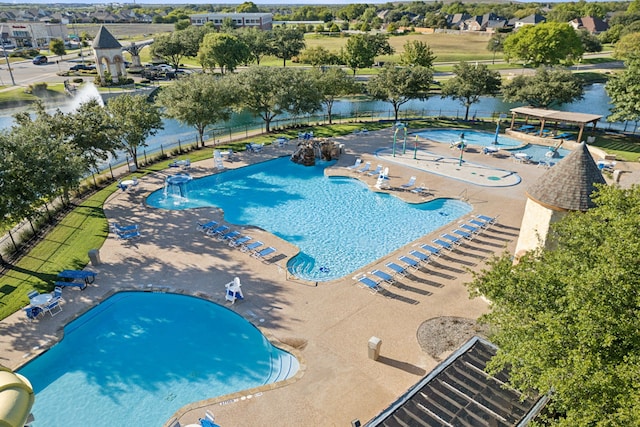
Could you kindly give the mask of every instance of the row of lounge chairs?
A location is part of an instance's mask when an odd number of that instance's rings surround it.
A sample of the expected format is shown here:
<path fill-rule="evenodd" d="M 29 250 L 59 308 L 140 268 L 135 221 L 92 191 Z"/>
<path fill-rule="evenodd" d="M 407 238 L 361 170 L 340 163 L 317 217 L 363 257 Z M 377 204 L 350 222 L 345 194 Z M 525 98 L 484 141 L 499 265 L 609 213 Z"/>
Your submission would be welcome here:
<path fill-rule="evenodd" d="M 360 174 L 371 176 L 377 176 L 382 179 L 389 180 L 388 173 L 388 168 L 383 168 L 383 164 L 378 164 L 375 169 L 371 170 L 371 162 L 367 162 L 362 166 L 362 158 L 357 158 L 353 165 L 347 167 L 347 169 L 352 170 Z M 417 194 L 426 194 L 431 191 L 425 186 L 416 186 L 417 176 L 411 176 L 409 181 L 394 188 L 404 191 L 410 191 Z M 388 184 L 384 188 L 391 188 Z M 380 188 L 380 185 L 376 184 L 376 187 Z"/>
<path fill-rule="evenodd" d="M 197 230 L 202 232 L 209 236 L 214 237 L 216 240 L 227 243 L 230 247 L 238 248 L 241 252 L 247 252 L 253 257 L 257 258 L 265 262 L 267 257 L 276 253 L 277 249 L 271 246 L 265 247 L 264 243 L 258 240 L 254 240 L 251 236 L 242 234 L 239 230 L 232 230 L 229 226 L 220 224 L 216 221 L 209 221 L 209 222 L 197 224 Z"/>
<path fill-rule="evenodd" d="M 454 251 L 460 245 L 467 241 L 473 240 L 476 236 L 489 228 L 497 222 L 497 217 L 490 217 L 483 215 L 477 215 L 466 222 L 461 222 L 459 226 L 448 233 L 443 233 L 439 238 L 433 239 L 431 244 L 418 244 L 417 248 L 410 250 L 408 254 L 399 256 L 397 262 L 389 262 L 385 264 L 386 270 L 375 269 L 370 272 L 371 277 L 365 274 L 355 275 L 354 279 L 359 286 L 367 289 L 374 294 L 386 290 L 383 285 L 393 285 L 399 277 L 404 277 L 411 273 L 419 270 L 433 259 L 438 258 L 442 253 Z"/>

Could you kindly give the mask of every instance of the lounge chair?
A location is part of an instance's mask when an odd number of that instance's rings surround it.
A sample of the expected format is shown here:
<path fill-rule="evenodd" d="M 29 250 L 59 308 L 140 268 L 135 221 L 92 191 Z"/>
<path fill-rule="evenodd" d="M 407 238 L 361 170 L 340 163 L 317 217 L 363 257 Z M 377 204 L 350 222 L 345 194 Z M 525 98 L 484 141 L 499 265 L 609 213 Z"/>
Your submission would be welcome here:
<path fill-rule="evenodd" d="M 371 166 L 371 162 L 366 162 L 364 166 L 362 168 L 358 169 L 356 169 L 356 172 L 360 173 L 364 173 L 368 171 L 370 171 L 369 170 Z"/>
<path fill-rule="evenodd" d="M 256 241 L 246 245 L 242 245 L 241 247 L 241 251 L 244 252 L 250 251 L 254 251 L 259 247 L 264 245 L 264 243 L 260 241 Z"/>
<path fill-rule="evenodd" d="M 377 269 L 370 272 L 377 277 L 382 280 L 382 282 L 392 285 L 395 281 L 395 280 L 393 276 L 383 271 Z"/>
<path fill-rule="evenodd" d="M 263 147 L 263 144 L 249 143 L 250 144 L 246 144 L 246 150 L 249 152 L 257 153 L 261 151 Z"/>
<path fill-rule="evenodd" d="M 138 230 L 139 226 L 136 224 L 129 225 L 125 226 L 123 226 L 117 223 L 112 223 L 111 226 L 112 226 L 112 230 L 115 232 L 125 233 Z"/>
<path fill-rule="evenodd" d="M 202 223 L 197 222 L 197 230 L 200 231 L 205 232 L 214 227 L 218 225 L 218 222 L 216 221 L 208 221 L 210 222 Z"/>
<path fill-rule="evenodd" d="M 440 237 L 449 241 L 453 244 L 456 245 L 461 245 L 463 242 L 461 237 L 458 237 L 451 234 L 445 233 L 446 234 L 442 234 Z"/>
<path fill-rule="evenodd" d="M 251 255 L 252 256 L 261 260 L 265 261 L 265 257 L 266 257 L 278 251 L 273 247 L 268 247 L 258 251 L 253 251 Z"/>
<path fill-rule="evenodd" d="M 407 268 L 415 271 L 419 270 L 420 266 L 420 263 L 414 259 L 410 258 L 406 256 L 400 256 L 398 259 L 407 265 Z"/>
<path fill-rule="evenodd" d="M 475 219 L 470 219 L 469 222 L 472 226 L 476 226 L 482 229 L 486 229 L 490 227 L 492 225 L 491 224 L 486 222 Z"/>
<path fill-rule="evenodd" d="M 240 231 L 236 230 L 231 230 L 229 232 L 215 236 L 218 240 L 223 241 L 230 241 L 236 238 L 240 235 Z"/>
<path fill-rule="evenodd" d="M 380 164 L 378 164 L 374 170 L 368 172 L 367 175 L 370 176 L 375 176 L 380 174 L 382 170 L 383 166 Z"/>
<path fill-rule="evenodd" d="M 484 222 L 488 224 L 493 224 L 497 223 L 498 217 L 491 217 L 483 215 L 475 215 L 475 217 L 479 220 Z"/>
<path fill-rule="evenodd" d="M 394 272 L 394 276 L 398 276 L 398 275 L 403 277 L 407 275 L 407 268 L 401 266 L 393 262 L 386 263 L 386 267 L 393 271 Z"/>
<path fill-rule="evenodd" d="M 449 242 L 445 241 L 441 239 L 434 239 L 432 242 L 438 245 L 443 249 L 445 249 L 449 251 L 453 251 L 455 248 L 453 244 Z"/>
<path fill-rule="evenodd" d="M 441 250 L 433 246 L 427 244 L 423 244 L 419 246 L 421 247 L 420 248 L 428 252 L 431 258 L 432 257 L 439 257 L 441 254 Z"/>
<path fill-rule="evenodd" d="M 118 232 L 117 235 L 117 239 L 122 240 L 129 240 L 140 237 L 141 236 L 140 232 L 136 230 L 137 231 L 133 231 L 126 233 L 122 233 Z"/>
<path fill-rule="evenodd" d="M 420 264 L 425 264 L 429 263 L 430 259 L 430 256 L 426 254 L 416 250 L 412 250 L 408 253 L 418 260 Z"/>
<path fill-rule="evenodd" d="M 412 188 L 415 184 L 416 178 L 415 176 L 411 176 L 408 182 L 404 184 L 400 185 L 400 188 L 404 190 L 408 190 Z"/>
<path fill-rule="evenodd" d="M 469 233 L 476 234 L 480 234 L 482 231 L 482 227 L 472 225 L 464 223 L 460 225 L 460 228 Z"/>
<path fill-rule="evenodd" d="M 458 229 L 455 229 L 451 232 L 458 236 L 462 237 L 462 238 L 471 241 L 469 240 L 473 240 L 474 236 L 472 233 Z"/>
<path fill-rule="evenodd" d="M 553 137 L 555 139 L 572 139 L 573 137 L 572 133 L 564 132 L 558 134 Z"/>
<path fill-rule="evenodd" d="M 352 170 L 357 168 L 361 165 L 362 161 L 362 159 L 361 158 L 357 158 L 354 163 L 353 165 L 347 167 L 347 169 L 352 169 Z"/>
<path fill-rule="evenodd" d="M 234 247 L 240 247 L 244 245 L 251 240 L 252 240 L 252 237 L 245 235 L 229 241 L 229 246 Z"/>
<path fill-rule="evenodd" d="M 413 193 L 415 193 L 421 195 L 425 195 L 430 193 L 430 190 L 426 187 L 422 186 L 409 190 Z"/>
<path fill-rule="evenodd" d="M 210 229 L 205 233 L 209 236 L 217 237 L 222 235 L 230 230 L 230 227 L 226 225 L 221 225 L 217 227 L 212 229 Z"/>
<path fill-rule="evenodd" d="M 381 280 L 377 282 L 366 276 L 362 276 L 356 279 L 360 287 L 366 288 L 369 289 L 372 294 L 374 294 L 384 289 L 380 286 Z"/>

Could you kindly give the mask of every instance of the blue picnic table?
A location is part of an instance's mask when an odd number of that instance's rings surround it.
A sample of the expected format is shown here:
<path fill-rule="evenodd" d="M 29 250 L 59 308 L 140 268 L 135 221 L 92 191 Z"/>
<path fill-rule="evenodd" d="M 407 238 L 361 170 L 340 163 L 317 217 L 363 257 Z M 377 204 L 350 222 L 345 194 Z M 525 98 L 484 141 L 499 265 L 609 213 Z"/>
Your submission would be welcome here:
<path fill-rule="evenodd" d="M 64 280 L 56 282 L 56 286 L 77 286 L 83 289 L 89 284 L 94 283 L 97 273 L 91 271 L 79 270 L 63 270 L 58 274 L 58 278 Z M 74 281 L 77 280 L 82 281 L 79 283 Z"/>

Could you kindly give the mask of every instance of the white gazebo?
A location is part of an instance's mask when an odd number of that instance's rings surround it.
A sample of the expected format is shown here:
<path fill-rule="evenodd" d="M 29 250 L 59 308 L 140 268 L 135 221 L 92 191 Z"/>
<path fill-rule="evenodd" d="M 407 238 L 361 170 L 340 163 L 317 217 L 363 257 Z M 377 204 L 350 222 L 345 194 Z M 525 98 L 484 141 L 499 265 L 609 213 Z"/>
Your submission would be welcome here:
<path fill-rule="evenodd" d="M 122 46 L 108 30 L 105 26 L 101 26 L 96 36 L 93 41 L 92 46 L 96 63 L 96 67 L 100 77 L 104 81 L 107 73 L 110 75 L 112 82 L 117 83 L 121 77 L 126 76 L 125 60 L 124 62 Z"/>

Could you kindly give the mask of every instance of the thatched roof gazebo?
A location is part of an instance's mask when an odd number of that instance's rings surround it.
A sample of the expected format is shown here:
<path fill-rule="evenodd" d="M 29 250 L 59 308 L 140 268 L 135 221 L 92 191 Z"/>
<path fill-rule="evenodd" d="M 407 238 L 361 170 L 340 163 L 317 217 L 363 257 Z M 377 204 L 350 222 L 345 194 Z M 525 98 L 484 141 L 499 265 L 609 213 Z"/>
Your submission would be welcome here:
<path fill-rule="evenodd" d="M 586 124 L 592 123 L 594 131 L 597 123 L 603 116 L 591 114 L 560 111 L 529 107 L 518 107 L 510 110 L 512 117 L 510 129 L 513 129 L 516 118 L 520 116 L 525 118 L 527 121 L 531 118 L 540 120 L 541 124 L 539 136 L 542 136 L 545 126 L 547 122 L 558 123 L 562 122 L 575 124 L 580 128 L 577 141 L 581 143 L 584 130 Z"/>

